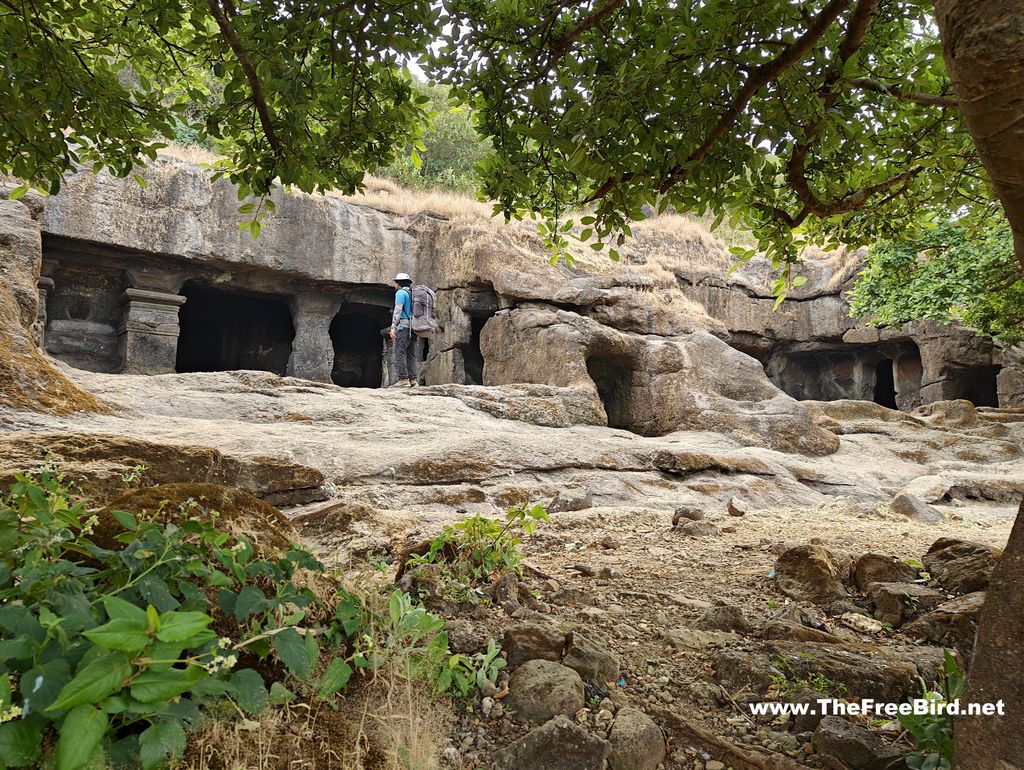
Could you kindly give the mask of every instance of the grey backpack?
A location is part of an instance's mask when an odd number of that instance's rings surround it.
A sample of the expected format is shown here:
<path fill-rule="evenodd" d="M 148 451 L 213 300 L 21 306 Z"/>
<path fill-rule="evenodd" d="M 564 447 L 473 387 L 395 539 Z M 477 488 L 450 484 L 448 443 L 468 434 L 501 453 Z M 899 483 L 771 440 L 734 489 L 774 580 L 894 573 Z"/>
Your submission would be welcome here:
<path fill-rule="evenodd" d="M 423 285 L 415 285 L 411 291 L 412 310 L 411 329 L 416 335 L 422 337 L 431 337 L 437 329 L 436 296 L 434 291 Z"/>

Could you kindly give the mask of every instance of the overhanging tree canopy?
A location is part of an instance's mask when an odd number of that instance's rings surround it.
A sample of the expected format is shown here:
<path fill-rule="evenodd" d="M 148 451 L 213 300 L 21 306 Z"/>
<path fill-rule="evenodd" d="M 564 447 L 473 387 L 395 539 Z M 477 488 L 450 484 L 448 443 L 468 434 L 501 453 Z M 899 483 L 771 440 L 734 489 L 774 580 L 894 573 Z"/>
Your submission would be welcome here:
<path fill-rule="evenodd" d="M 645 204 L 738 217 L 776 257 L 792 258 L 795 228 L 805 237 L 851 244 L 897 235 L 929 215 L 969 210 L 980 216 L 991 212 L 991 194 L 947 76 L 930 3 L 909 1 L 833 0 L 826 2 L 677 2 L 673 0 L 600 0 L 584 4 L 531 0 L 491 3 L 449 0 L 444 5 L 459 32 L 432 61 L 435 75 L 446 78 L 480 111 L 480 129 L 493 139 L 497 152 L 485 168 L 485 192 L 511 213 L 539 209 L 550 214 L 589 204 L 595 208 L 593 228 L 600 236 L 615 236 Z"/>
<path fill-rule="evenodd" d="M 131 173 L 134 165 L 156 156 L 152 144 L 195 118 L 194 104 L 204 104 L 201 123 L 190 127 L 202 138 L 218 139 L 226 159 L 221 168 L 246 192 L 265 193 L 278 181 L 307 191 L 357 188 L 366 169 L 389 163 L 397 150 L 417 141 L 425 118 L 426 97 L 416 94 L 402 61 L 422 50 L 439 34 L 439 12 L 426 0 L 365 0 L 361 2 L 290 2 L 286 0 L 195 0 L 179 3 L 162 0 L 56 0 L 45 2 L 0 1 L 0 170 L 56 190 L 63 175 L 78 164 L 108 167 L 120 176 Z"/>

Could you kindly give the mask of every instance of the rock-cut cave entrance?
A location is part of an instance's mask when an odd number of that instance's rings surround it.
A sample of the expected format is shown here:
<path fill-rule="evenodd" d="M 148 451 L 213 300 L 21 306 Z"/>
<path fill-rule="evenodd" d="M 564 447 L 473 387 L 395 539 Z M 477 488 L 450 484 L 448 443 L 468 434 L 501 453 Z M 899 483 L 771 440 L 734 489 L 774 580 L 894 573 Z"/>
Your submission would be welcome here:
<path fill-rule="evenodd" d="M 896 364 L 892 359 L 884 358 L 875 365 L 875 379 L 873 401 L 878 404 L 891 409 L 897 409 L 896 391 L 894 369 Z"/>
<path fill-rule="evenodd" d="M 946 388 L 945 399 L 965 399 L 970 401 L 977 407 L 998 407 L 997 377 L 1001 369 L 1000 365 L 987 366 L 953 367 L 947 369 L 945 373 Z"/>
<path fill-rule="evenodd" d="M 278 295 L 236 292 L 189 280 L 180 291 L 187 298 L 179 313 L 180 334 L 177 348 L 176 371 L 180 373 L 193 372 L 243 370 L 263 370 L 285 375 L 295 333 L 291 313 L 285 298 Z"/>
<path fill-rule="evenodd" d="M 630 375 L 630 362 L 628 357 L 620 355 L 592 355 L 586 359 L 587 372 L 596 385 L 598 395 L 606 412 L 608 426 L 633 431 L 635 427 L 631 422 L 630 393 L 629 383 Z"/>
<path fill-rule="evenodd" d="M 344 304 L 331 323 L 330 334 L 334 351 L 333 382 L 339 386 L 376 388 L 382 385 L 385 339 L 381 332 L 390 326 L 390 313 L 387 307 L 356 303 Z"/>
<path fill-rule="evenodd" d="M 481 347 L 481 335 L 483 328 L 490 316 L 476 316 L 470 318 L 470 341 L 463 354 L 466 379 L 466 384 L 483 385 L 483 380 L 484 359 Z"/>

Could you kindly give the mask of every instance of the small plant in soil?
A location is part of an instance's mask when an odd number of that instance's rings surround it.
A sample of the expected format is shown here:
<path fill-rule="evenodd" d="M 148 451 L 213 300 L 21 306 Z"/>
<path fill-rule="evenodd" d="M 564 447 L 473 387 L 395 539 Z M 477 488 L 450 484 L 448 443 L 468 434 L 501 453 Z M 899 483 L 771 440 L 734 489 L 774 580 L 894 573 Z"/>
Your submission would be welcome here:
<path fill-rule="evenodd" d="M 846 696 L 848 689 L 845 684 L 835 681 L 820 673 L 811 671 L 806 675 L 802 676 L 788 659 L 778 656 L 771 660 L 772 666 L 780 672 L 771 676 L 779 695 L 783 697 L 795 696 L 807 690 L 811 690 L 833 698 Z M 803 653 L 804 660 L 813 661 L 813 657 Z"/>
<path fill-rule="evenodd" d="M 446 525 L 438 536 L 432 540 L 426 553 L 411 557 L 407 563 L 412 566 L 443 563 L 448 581 L 461 582 L 471 587 L 486 584 L 506 573 L 521 574 L 523 557 L 520 547 L 523 537 L 532 535 L 540 522 L 549 520 L 549 515 L 541 504 L 520 504 L 509 508 L 504 519 L 475 515 L 452 525 Z"/>
<path fill-rule="evenodd" d="M 899 722 L 915 740 L 917 748 L 906 757 L 906 764 L 912 770 L 950 770 L 954 757 L 954 718 L 940 709 L 941 713 L 922 715 L 899 715 Z M 936 704 L 947 704 L 960 698 L 966 686 L 966 680 L 962 666 L 948 650 L 944 650 L 944 662 L 939 691 L 930 690 L 921 678 L 922 698 Z"/>

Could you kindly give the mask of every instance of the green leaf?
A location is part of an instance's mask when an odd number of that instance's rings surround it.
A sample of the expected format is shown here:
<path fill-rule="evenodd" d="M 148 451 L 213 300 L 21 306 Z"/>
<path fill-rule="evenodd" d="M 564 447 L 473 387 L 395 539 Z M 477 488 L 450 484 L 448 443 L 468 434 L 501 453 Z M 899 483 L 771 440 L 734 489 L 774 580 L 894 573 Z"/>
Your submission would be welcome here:
<path fill-rule="evenodd" d="M 286 705 L 292 703 L 296 699 L 296 695 L 283 684 L 280 682 L 273 682 L 270 688 L 269 695 L 269 703 L 272 705 Z"/>
<path fill-rule="evenodd" d="M 234 615 L 236 620 L 240 622 L 246 619 L 251 615 L 264 610 L 267 606 L 268 602 L 262 591 L 257 587 L 249 585 L 242 588 L 238 595 L 234 605 Z"/>
<path fill-rule="evenodd" d="M 100 627 L 84 632 L 84 636 L 98 646 L 105 649 L 121 651 L 133 655 L 144 649 L 150 643 L 151 638 L 147 632 L 145 624 L 140 624 L 135 620 L 124 618 L 117 618 Z"/>
<path fill-rule="evenodd" d="M 186 642 L 201 631 L 207 628 L 212 621 L 211 617 L 203 613 L 194 611 L 190 612 L 176 612 L 164 613 L 160 618 L 160 627 L 156 634 L 157 639 L 164 642 Z"/>
<path fill-rule="evenodd" d="M 294 628 L 290 627 L 274 636 L 274 650 L 278 657 L 295 677 L 299 679 L 307 679 L 312 671 L 313 664 L 303 636 Z"/>
<path fill-rule="evenodd" d="M 20 719 L 9 723 L 0 724 L 0 766 L 21 767 L 35 764 L 39 757 L 42 744 L 42 732 L 43 722 L 36 719 Z"/>
<path fill-rule="evenodd" d="M 132 621 L 142 628 L 146 628 L 146 614 L 145 610 L 119 597 L 113 596 L 108 597 L 103 600 L 104 607 L 110 620 L 127 620 Z"/>
<path fill-rule="evenodd" d="M 62 689 L 71 680 L 69 663 L 66 658 L 54 658 L 28 670 L 21 676 L 20 683 L 24 716 L 45 711 L 57 697 Z"/>
<path fill-rule="evenodd" d="M 114 510 L 111 514 L 118 523 L 128 531 L 136 531 L 138 527 L 137 519 L 131 514 L 127 512 Z"/>
<path fill-rule="evenodd" d="M 135 181 L 140 187 L 144 189 L 148 187 L 148 181 L 141 175 L 136 172 L 133 176 Z"/>
<path fill-rule="evenodd" d="M 353 670 L 347 661 L 341 658 L 336 658 L 330 662 L 320 679 L 317 694 L 320 698 L 326 698 L 345 688 L 350 680 Z"/>
<path fill-rule="evenodd" d="M 143 770 L 149 770 L 163 766 L 167 761 L 168 757 L 179 757 L 184 752 L 186 737 L 184 729 L 176 722 L 167 721 L 153 724 L 142 733 L 139 738 L 139 755 Z"/>
<path fill-rule="evenodd" d="M 55 702 L 46 711 L 53 711 L 72 708 L 77 705 L 89 703 L 98 704 L 109 695 L 121 689 L 127 679 L 131 676 L 132 670 L 128 657 L 123 652 L 104 652 L 78 672 L 75 676 L 61 691 Z"/>
<path fill-rule="evenodd" d="M 94 706 L 84 704 L 76 707 L 69 712 L 61 725 L 56 750 L 56 770 L 79 770 L 87 765 L 107 731 L 109 716 Z"/>
<path fill-rule="evenodd" d="M 229 692 L 233 695 L 240 708 L 248 714 L 258 714 L 267 708 L 268 702 L 268 693 L 261 675 L 253 669 L 240 669 L 233 673 L 229 682 L 230 687 Z"/>
<path fill-rule="evenodd" d="M 21 185 L 16 187 L 10 192 L 8 196 L 9 200 L 15 201 L 21 198 L 29 191 L 30 187 L 27 185 Z"/>
<path fill-rule="evenodd" d="M 196 665 L 190 665 L 185 669 L 171 668 L 158 671 L 147 671 L 135 677 L 130 687 L 130 695 L 141 703 L 151 703 L 170 700 L 193 688 L 195 683 L 206 678 L 207 674 L 204 669 Z"/>

